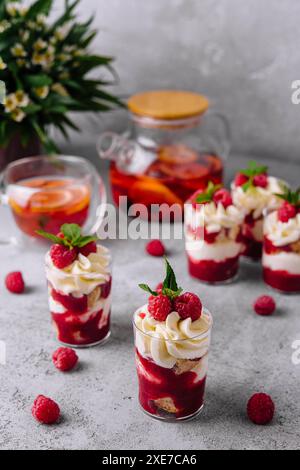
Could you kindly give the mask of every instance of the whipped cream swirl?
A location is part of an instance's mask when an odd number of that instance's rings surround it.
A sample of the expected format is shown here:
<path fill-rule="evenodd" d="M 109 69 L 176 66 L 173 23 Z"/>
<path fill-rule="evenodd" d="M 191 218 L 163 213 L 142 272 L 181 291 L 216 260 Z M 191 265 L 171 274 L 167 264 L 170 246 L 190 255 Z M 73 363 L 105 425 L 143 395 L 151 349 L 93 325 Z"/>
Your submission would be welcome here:
<path fill-rule="evenodd" d="M 278 209 L 282 201 L 277 196 L 276 198 L 275 193 L 280 194 L 284 193 L 284 187 L 287 186 L 283 181 L 271 176 L 268 176 L 268 184 L 266 188 L 252 186 L 245 192 L 242 187 L 238 187 L 232 182 L 232 196 L 234 204 L 247 215 L 252 213 L 255 220 L 262 216 L 265 209 L 272 210 Z"/>
<path fill-rule="evenodd" d="M 287 222 L 281 222 L 278 217 L 278 212 L 276 211 L 267 216 L 265 220 L 264 229 L 264 233 L 267 237 L 273 244 L 275 247 L 279 247 L 288 245 L 296 242 L 300 240 L 300 214 L 298 214 Z"/>
<path fill-rule="evenodd" d="M 195 231 L 197 228 L 205 226 L 207 233 L 217 233 L 223 229 L 229 229 L 229 238 L 235 240 L 238 231 L 244 220 L 244 214 L 239 209 L 232 205 L 226 208 L 221 203 L 216 205 L 213 201 L 209 203 L 198 205 L 196 209 L 190 204 L 186 204 L 185 209 L 185 218 L 187 230 L 187 236 L 190 228 Z"/>
<path fill-rule="evenodd" d="M 204 308 L 200 318 L 193 322 L 191 318 L 181 319 L 178 313 L 174 311 L 169 314 L 165 322 L 159 322 L 149 315 L 147 304 L 136 311 L 134 317 L 134 321 L 136 328 L 136 346 L 140 354 L 144 357 L 152 359 L 158 365 L 165 368 L 172 368 L 178 359 L 200 359 L 208 352 L 210 343 L 210 334 L 212 323 L 211 315 Z M 144 319 L 140 315 L 141 313 L 145 314 Z"/>
<path fill-rule="evenodd" d="M 110 263 L 111 257 L 108 249 L 98 244 L 96 253 L 90 253 L 87 257 L 81 254 L 79 254 L 77 259 L 69 266 L 63 269 L 59 269 L 53 264 L 49 251 L 46 256 L 46 273 L 47 279 L 56 290 L 66 295 L 72 294 L 74 296 L 89 295 L 96 287 L 109 281 L 110 275 Z"/>

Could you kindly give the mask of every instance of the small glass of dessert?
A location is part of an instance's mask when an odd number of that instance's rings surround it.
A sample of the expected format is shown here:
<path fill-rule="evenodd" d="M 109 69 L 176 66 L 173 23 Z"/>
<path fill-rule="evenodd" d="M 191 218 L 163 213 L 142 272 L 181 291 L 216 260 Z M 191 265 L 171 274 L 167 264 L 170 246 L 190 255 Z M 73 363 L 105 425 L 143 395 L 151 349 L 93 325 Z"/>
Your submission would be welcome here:
<path fill-rule="evenodd" d="M 243 213 L 233 205 L 232 199 L 229 191 L 210 182 L 206 189 L 197 191 L 185 205 L 185 243 L 190 275 L 202 281 L 208 283 L 228 283 L 233 281 L 237 277 L 239 266 L 239 259 L 243 250 L 242 233 L 242 229 L 244 218 Z"/>
<path fill-rule="evenodd" d="M 182 293 L 182 289 L 178 288 L 175 276 L 170 265 L 166 259 L 167 274 L 164 282 L 153 291 L 145 283 L 139 286 L 151 294 L 147 304 L 141 307 L 135 312 L 133 320 L 135 336 L 136 365 L 139 384 L 139 401 L 143 411 L 152 417 L 167 421 L 177 421 L 189 419 L 199 414 L 204 405 L 204 398 L 206 379 L 208 368 L 208 354 L 210 346 L 212 322 L 212 317 L 208 310 L 204 308 L 198 296 L 188 292 Z"/>
<path fill-rule="evenodd" d="M 277 194 L 282 194 L 286 185 L 283 181 L 268 175 L 268 167 L 261 165 L 254 161 L 250 161 L 247 168 L 241 170 L 237 173 L 234 181 L 231 186 L 231 191 L 233 202 L 237 208 L 244 212 L 245 218 L 243 229 L 244 249 L 243 254 L 248 260 L 255 261 L 260 261 L 262 256 L 263 230 L 264 212 L 278 209 L 280 205 L 280 200 Z"/>
<path fill-rule="evenodd" d="M 264 227 L 263 268 L 263 274 L 264 280 L 268 285 L 277 290 L 284 293 L 300 293 L 300 190 L 293 192 L 287 188 L 285 193 L 279 196 L 283 201 L 281 206 L 278 210 L 271 213 L 266 217 Z"/>
<path fill-rule="evenodd" d="M 110 335 L 111 291 L 111 258 L 108 249 L 101 245 L 96 243 L 97 238 L 92 236 L 82 236 L 80 227 L 75 224 L 65 224 L 61 227 L 61 231 L 57 236 L 41 231 L 37 232 L 42 236 L 51 240 L 54 244 L 46 255 L 46 275 L 48 283 L 49 305 L 53 324 L 59 342 L 65 345 L 73 347 L 85 347 L 97 345 L 107 340 Z"/>

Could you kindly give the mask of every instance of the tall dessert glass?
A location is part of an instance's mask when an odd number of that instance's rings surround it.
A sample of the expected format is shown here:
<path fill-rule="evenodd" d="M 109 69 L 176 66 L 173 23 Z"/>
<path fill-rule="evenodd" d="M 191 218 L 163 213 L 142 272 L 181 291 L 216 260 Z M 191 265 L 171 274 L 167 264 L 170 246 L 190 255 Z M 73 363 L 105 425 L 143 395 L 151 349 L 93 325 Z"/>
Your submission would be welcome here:
<path fill-rule="evenodd" d="M 204 398 L 206 379 L 208 368 L 208 354 L 210 345 L 212 318 L 208 310 L 203 309 L 201 318 L 193 323 L 190 319 L 180 320 L 178 313 L 172 312 L 169 316 L 168 322 L 189 334 L 180 335 L 180 339 L 165 338 L 159 333 L 160 327 L 159 323 L 144 316 L 147 305 L 137 310 L 134 316 L 135 348 L 136 352 L 136 363 L 139 386 L 139 402 L 144 412 L 153 417 L 161 420 L 172 421 L 185 420 L 194 417 L 200 413 L 204 405 Z M 148 321 L 152 327 L 145 333 L 145 325 Z"/>
<path fill-rule="evenodd" d="M 54 265 L 49 251 L 46 256 L 46 274 L 48 283 L 49 305 L 53 325 L 59 342 L 72 347 L 84 347 L 97 345 L 107 340 L 110 335 L 111 291 L 111 267 L 109 250 L 98 244 L 96 251 L 86 254 L 79 253 L 76 259 L 66 268 L 60 269 Z"/>

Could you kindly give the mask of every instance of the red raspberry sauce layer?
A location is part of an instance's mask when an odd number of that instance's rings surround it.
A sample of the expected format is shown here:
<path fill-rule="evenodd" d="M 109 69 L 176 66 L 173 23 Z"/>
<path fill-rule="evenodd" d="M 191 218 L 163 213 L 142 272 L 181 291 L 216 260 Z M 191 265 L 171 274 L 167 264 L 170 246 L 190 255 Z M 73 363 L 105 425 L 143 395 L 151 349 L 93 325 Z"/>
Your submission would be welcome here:
<path fill-rule="evenodd" d="M 229 258 L 223 261 L 218 262 L 211 260 L 203 260 L 196 262 L 190 258 L 188 258 L 188 262 L 190 275 L 196 278 L 206 282 L 223 282 L 233 278 L 237 274 L 239 267 L 239 256 L 233 258 Z"/>
<path fill-rule="evenodd" d="M 300 292 L 300 275 L 291 274 L 287 271 L 274 270 L 265 267 L 263 270 L 263 276 L 265 283 L 274 288 L 280 291 L 290 293 L 296 292 Z"/>
<path fill-rule="evenodd" d="M 262 256 L 262 251 L 263 243 L 259 242 L 254 239 L 252 234 L 252 230 L 256 222 L 257 222 L 261 219 L 253 219 L 252 213 L 246 217 L 243 227 L 243 243 L 245 247 L 242 255 L 246 257 L 250 258 L 255 261 L 259 261 Z"/>
<path fill-rule="evenodd" d="M 70 345 L 79 346 L 87 345 L 99 342 L 106 337 L 110 330 L 110 313 L 109 313 L 107 323 L 99 328 L 99 324 L 101 324 L 101 319 L 103 314 L 103 310 L 94 313 L 88 321 L 86 321 L 81 317 L 88 312 L 87 301 L 87 296 L 76 298 L 71 295 L 67 296 L 55 291 L 52 287 L 51 294 L 54 299 L 65 307 L 66 312 L 62 314 L 59 314 L 51 312 L 52 320 L 57 331 L 58 339 L 61 342 Z M 107 298 L 111 288 L 111 280 L 102 286 L 102 298 Z M 75 338 L 80 337 L 80 339 Z"/>
<path fill-rule="evenodd" d="M 166 417 L 166 412 L 157 408 L 154 401 L 159 399 L 168 397 L 172 399 L 178 412 L 173 414 L 177 418 L 183 418 L 194 414 L 202 407 L 204 400 L 206 377 L 201 381 L 194 383 L 197 379 L 197 373 L 190 371 L 186 372 L 180 375 L 176 375 L 173 370 L 161 367 L 156 364 L 153 361 L 143 358 L 136 349 L 137 361 L 137 370 L 139 382 L 139 398 L 142 408 L 149 413 L 153 415 Z M 139 367 L 144 368 L 144 374 L 139 371 Z"/>

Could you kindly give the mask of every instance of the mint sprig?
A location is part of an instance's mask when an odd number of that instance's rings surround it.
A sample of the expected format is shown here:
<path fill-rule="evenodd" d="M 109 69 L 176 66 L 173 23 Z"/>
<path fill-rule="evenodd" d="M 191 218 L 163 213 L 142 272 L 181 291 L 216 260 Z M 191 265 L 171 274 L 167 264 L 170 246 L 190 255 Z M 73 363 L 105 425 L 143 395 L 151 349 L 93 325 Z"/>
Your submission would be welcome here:
<path fill-rule="evenodd" d="M 299 188 L 295 191 L 293 191 L 289 188 L 287 186 L 284 188 L 284 192 L 282 194 L 276 193 L 275 196 L 285 201 L 298 208 L 300 207 L 300 188 Z"/>
<path fill-rule="evenodd" d="M 216 191 L 223 187 L 221 186 L 223 185 L 214 185 L 214 183 L 210 181 L 208 184 L 207 189 L 202 193 L 198 195 L 197 196 L 195 202 L 201 204 L 209 202 L 211 202 Z"/>
<path fill-rule="evenodd" d="M 81 227 L 76 224 L 65 224 L 61 226 L 61 232 L 64 236 L 64 238 L 61 238 L 45 231 L 41 230 L 36 231 L 37 234 L 53 242 L 53 243 L 62 245 L 67 247 L 71 249 L 75 247 L 81 248 L 92 242 L 99 240 L 96 236 L 83 236 L 81 233 Z"/>
<path fill-rule="evenodd" d="M 239 173 L 244 175 L 248 177 L 249 179 L 243 186 L 242 184 L 242 188 L 245 192 L 253 186 L 254 186 L 253 183 L 254 177 L 268 172 L 268 167 L 264 165 L 260 165 L 260 164 L 253 160 L 252 160 L 248 162 L 248 167 L 239 171 Z"/>
<path fill-rule="evenodd" d="M 179 287 L 178 288 L 176 277 L 174 272 L 169 262 L 165 256 L 166 276 L 163 282 L 162 290 L 162 294 L 167 296 L 168 297 L 172 300 L 179 296 L 182 293 L 183 289 Z M 140 288 L 154 296 L 159 296 L 158 292 L 157 292 L 153 290 L 146 284 L 139 284 Z"/>

